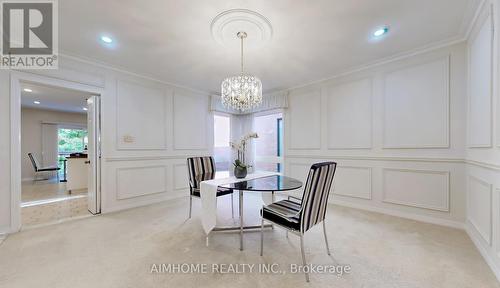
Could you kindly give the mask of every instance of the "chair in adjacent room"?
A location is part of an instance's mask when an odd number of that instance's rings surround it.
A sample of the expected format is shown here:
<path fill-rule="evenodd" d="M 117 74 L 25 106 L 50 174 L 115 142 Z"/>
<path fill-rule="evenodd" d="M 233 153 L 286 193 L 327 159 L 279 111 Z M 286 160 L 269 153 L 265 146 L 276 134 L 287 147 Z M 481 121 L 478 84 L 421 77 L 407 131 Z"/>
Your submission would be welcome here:
<path fill-rule="evenodd" d="M 37 176 L 39 173 L 56 172 L 58 180 L 59 178 L 59 173 L 60 167 L 54 166 L 42 167 L 41 168 L 37 159 L 32 153 L 28 153 L 28 156 L 32 164 L 35 173 L 33 182 L 47 180 L 50 180 L 47 178 L 38 179 Z"/>
<path fill-rule="evenodd" d="M 191 218 L 192 210 L 192 198 L 196 197 L 200 198 L 200 183 L 203 181 L 210 180 L 214 179 L 216 171 L 215 162 L 212 156 L 204 156 L 202 157 L 191 157 L 187 159 L 188 172 L 189 176 L 190 195 L 189 218 Z M 231 194 L 231 206 L 232 216 L 234 219 L 233 192 L 231 189 L 225 189 L 219 187 L 216 195 L 217 197 L 226 195 Z"/>
<path fill-rule="evenodd" d="M 263 207 L 261 211 L 262 220 L 261 235 L 261 257 L 263 254 L 264 220 L 270 222 L 287 230 L 287 236 L 289 231 L 300 237 L 302 260 L 304 267 L 306 266 L 303 237 L 304 233 L 317 224 L 322 223 L 327 252 L 330 256 L 330 252 L 326 233 L 325 218 L 327 207 L 329 194 L 334 177 L 337 164 L 334 162 L 315 163 L 311 166 L 301 199 L 291 196 L 286 200 L 282 200 Z M 309 282 L 309 274 L 305 272 L 306 281 Z"/>

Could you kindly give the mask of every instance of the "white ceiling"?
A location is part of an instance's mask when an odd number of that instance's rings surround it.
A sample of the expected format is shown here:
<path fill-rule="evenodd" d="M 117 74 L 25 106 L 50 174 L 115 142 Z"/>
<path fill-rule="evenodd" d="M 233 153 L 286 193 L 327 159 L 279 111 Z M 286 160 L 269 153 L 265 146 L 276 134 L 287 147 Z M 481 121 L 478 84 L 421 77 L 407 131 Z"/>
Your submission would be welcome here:
<path fill-rule="evenodd" d="M 38 84 L 27 83 L 23 82 L 21 85 L 21 106 L 23 107 L 41 109 L 59 111 L 63 112 L 84 113 L 88 113 L 82 109 L 87 106 L 86 99 L 90 97 L 90 94 L 78 91 L 55 87 L 38 85 Z M 26 92 L 22 90 L 26 88 L 31 89 L 33 92 Z M 34 101 L 39 101 L 41 104 L 35 104 Z"/>
<path fill-rule="evenodd" d="M 283 89 L 326 78 L 363 64 L 445 40 L 460 37 L 471 18 L 479 0 L 292 0 L 255 0 L 251 1 L 235 0 L 155 0 L 143 1 L 121 0 L 65 0 L 59 2 L 59 34 L 60 48 L 63 53 L 92 59 L 169 82 L 206 91 L 218 91 L 222 79 L 239 71 L 239 49 L 232 49 L 221 45 L 212 38 L 210 24 L 214 17 L 226 10 L 240 8 L 253 10 L 265 16 L 272 24 L 274 35 L 268 44 L 245 54 L 247 71 L 260 77 L 265 91 Z M 370 34 L 380 25 L 390 25 L 390 33 L 382 40 L 374 41 Z M 99 41 L 101 34 L 111 35 L 115 41 L 112 47 L 103 47 Z"/>

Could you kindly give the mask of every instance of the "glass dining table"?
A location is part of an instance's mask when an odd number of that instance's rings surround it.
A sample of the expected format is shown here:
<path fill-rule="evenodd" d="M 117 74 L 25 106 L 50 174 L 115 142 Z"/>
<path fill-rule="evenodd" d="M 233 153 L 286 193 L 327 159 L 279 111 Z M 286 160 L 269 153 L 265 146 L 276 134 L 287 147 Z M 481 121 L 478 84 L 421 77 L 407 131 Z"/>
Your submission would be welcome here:
<path fill-rule="evenodd" d="M 232 190 L 232 192 L 239 191 L 239 227 L 215 227 L 213 231 L 239 231 L 240 235 L 240 250 L 243 250 L 243 233 L 245 230 L 260 229 L 262 225 L 244 226 L 243 217 L 243 203 L 244 198 L 243 196 L 244 192 L 255 192 L 270 193 L 272 197 L 272 202 L 275 202 L 275 192 L 280 192 L 298 189 L 302 187 L 302 182 L 290 177 L 279 175 L 272 175 L 240 182 L 221 185 L 219 187 Z M 272 227 L 271 225 L 267 225 L 264 227 Z"/>

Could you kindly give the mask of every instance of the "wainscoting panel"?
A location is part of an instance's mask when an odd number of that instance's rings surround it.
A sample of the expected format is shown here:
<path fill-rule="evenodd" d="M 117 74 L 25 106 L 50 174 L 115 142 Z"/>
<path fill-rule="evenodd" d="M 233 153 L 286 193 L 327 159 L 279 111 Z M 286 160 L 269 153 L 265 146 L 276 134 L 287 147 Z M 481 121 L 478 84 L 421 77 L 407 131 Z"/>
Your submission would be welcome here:
<path fill-rule="evenodd" d="M 304 186 L 311 166 L 310 164 L 302 163 L 289 163 L 287 175 L 291 177 L 299 180 L 303 182 Z"/>
<path fill-rule="evenodd" d="M 173 177 L 174 181 L 174 189 L 177 190 L 185 189 L 189 188 L 188 179 L 188 174 L 187 165 L 185 164 L 174 164 L 173 167 L 174 173 Z"/>
<path fill-rule="evenodd" d="M 174 149 L 179 150 L 203 150 L 208 149 L 207 137 L 208 125 L 208 97 L 201 95 L 195 95 L 190 92 L 176 90 L 174 97 Z"/>
<path fill-rule="evenodd" d="M 321 149 L 321 104 L 321 89 L 317 88 L 312 89 L 292 91 L 289 95 L 289 108 L 288 108 L 290 123 L 289 128 L 290 142 L 289 149 Z"/>
<path fill-rule="evenodd" d="M 116 174 L 117 199 L 122 200 L 142 196 L 160 193 L 167 192 L 167 166 L 163 165 L 159 165 L 155 166 L 132 167 L 128 168 L 118 168 Z"/>
<path fill-rule="evenodd" d="M 417 170 L 409 169 L 401 169 L 383 168 L 382 186 L 383 202 L 404 205 L 414 207 L 449 212 L 450 184 L 449 172 L 445 171 Z"/>
<path fill-rule="evenodd" d="M 351 197 L 365 199 L 369 200 L 372 199 L 372 168 L 366 167 L 342 166 L 338 166 L 336 173 L 334 185 L 333 194 L 336 195 Z"/>
<path fill-rule="evenodd" d="M 167 149 L 166 132 L 167 134 L 167 119 L 166 115 L 167 103 L 167 96 L 164 91 L 130 82 L 121 80 L 117 80 L 116 110 L 117 114 L 117 150 L 162 150 Z"/>
<path fill-rule="evenodd" d="M 469 147 L 491 147 L 492 143 L 492 56 L 492 41 L 493 33 L 491 25 L 491 16 L 485 20 L 475 38 L 470 44 L 469 61 L 470 70 L 469 75 L 470 82 L 469 105 L 469 116 L 468 143 Z"/>
<path fill-rule="evenodd" d="M 383 148 L 449 148 L 449 106 L 450 102 L 449 91 L 449 56 L 435 61 L 391 72 L 385 76 L 384 115 Z"/>
<path fill-rule="evenodd" d="M 493 188 L 491 184 L 474 176 L 469 176 L 468 181 L 469 188 L 468 191 L 467 204 L 468 220 L 487 244 L 491 246 L 492 240 L 492 190 Z"/>
<path fill-rule="evenodd" d="M 372 79 L 365 79 L 341 84 L 328 87 L 327 92 L 328 106 L 328 118 L 327 122 L 328 140 L 328 149 L 369 149 L 372 145 Z"/>

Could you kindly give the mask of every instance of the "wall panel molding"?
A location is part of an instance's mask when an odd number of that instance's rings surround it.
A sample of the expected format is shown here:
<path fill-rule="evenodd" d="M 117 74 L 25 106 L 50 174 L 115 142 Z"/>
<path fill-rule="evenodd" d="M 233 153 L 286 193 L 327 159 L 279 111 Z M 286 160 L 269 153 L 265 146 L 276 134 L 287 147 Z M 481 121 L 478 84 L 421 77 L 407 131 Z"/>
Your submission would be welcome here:
<path fill-rule="evenodd" d="M 328 149 L 371 149 L 372 145 L 373 105 L 372 106 L 373 90 L 373 82 L 372 78 L 366 78 L 328 86 L 326 90 L 327 92 L 327 133 Z"/>
<path fill-rule="evenodd" d="M 188 179 L 188 171 L 187 164 L 182 164 L 178 163 L 173 165 L 173 178 L 174 184 L 173 186 L 174 190 L 180 190 L 187 189 L 189 188 Z"/>
<path fill-rule="evenodd" d="M 490 12 L 482 18 L 482 23 L 478 24 L 478 29 L 470 41 L 468 59 L 470 68 L 468 74 L 469 85 L 468 106 L 468 131 L 467 144 L 469 148 L 491 148 L 493 145 L 493 129 L 494 125 L 493 108 L 493 67 L 493 52 L 494 50 L 493 19 Z"/>
<path fill-rule="evenodd" d="M 413 162 L 423 162 L 442 163 L 440 162 L 449 163 L 464 163 L 466 159 L 460 158 L 449 158 L 427 157 L 400 157 L 378 156 L 357 156 L 335 155 L 286 155 L 285 158 L 308 159 L 320 159 L 343 160 L 356 160 L 379 161 L 390 161 Z"/>
<path fill-rule="evenodd" d="M 117 200 L 122 200 L 167 192 L 167 174 L 168 170 L 167 165 L 144 165 L 146 166 L 124 167 L 116 168 L 116 196 Z"/>
<path fill-rule="evenodd" d="M 151 156 L 143 156 L 121 157 L 106 157 L 102 158 L 104 161 L 109 162 L 119 162 L 140 161 L 147 161 L 151 160 L 151 161 L 155 160 L 159 161 L 160 160 L 184 160 L 186 161 L 188 157 L 205 156 L 205 154 L 201 155 L 191 154 L 186 154 L 182 155 L 173 155 Z"/>
<path fill-rule="evenodd" d="M 450 148 L 450 54 L 445 57 L 392 71 L 384 75 L 383 120 L 382 131 L 383 149 L 413 149 Z M 425 132 L 419 134 L 416 132 Z"/>
<path fill-rule="evenodd" d="M 209 113 L 208 109 L 209 105 L 209 98 L 201 95 L 196 95 L 183 91 L 176 90 L 173 99 L 173 119 L 174 150 L 208 150 L 208 127 L 207 123 Z"/>
<path fill-rule="evenodd" d="M 492 216 L 492 207 L 493 185 L 479 178 L 472 175 L 469 175 L 467 199 L 467 219 L 475 230 L 488 245 L 492 245 L 492 234 L 493 229 Z M 476 185 L 476 189 L 472 188 Z"/>
<path fill-rule="evenodd" d="M 411 169 L 382 168 L 382 201 L 388 203 L 444 212 L 450 212 L 450 172 L 446 171 Z M 399 182 L 389 183 L 390 179 L 389 174 L 391 173 L 400 174 L 392 176 L 394 182 L 397 177 Z M 439 175 L 441 179 L 430 179 L 430 177 L 434 177 L 435 175 Z M 422 185 L 421 190 L 410 190 L 418 188 L 417 184 Z M 398 191 L 389 191 L 390 186 Z M 425 178 L 430 182 L 424 185 Z M 441 189 L 432 191 L 437 187 Z M 414 174 L 412 179 L 409 174 Z M 404 196 L 410 199 L 403 199 Z M 403 196 L 403 192 L 408 194 Z M 426 195 L 427 199 L 422 198 Z M 392 196 L 388 195 L 392 192 Z M 424 202 L 428 199 L 428 203 Z M 422 194 L 427 192 L 427 195 Z M 395 198 L 400 196 L 400 199 Z"/>
<path fill-rule="evenodd" d="M 321 149 L 322 126 L 322 117 L 321 112 L 322 110 L 321 87 L 315 87 L 306 90 L 302 89 L 297 91 L 290 91 L 288 98 L 289 104 L 288 113 L 289 125 L 285 133 L 288 135 L 289 143 L 287 150 L 317 150 Z"/>
<path fill-rule="evenodd" d="M 337 169 L 336 176 L 332 193 L 333 195 L 337 195 L 345 197 L 358 198 L 368 200 L 372 199 L 372 167 L 350 166 L 341 166 L 339 165 Z M 358 172 L 357 179 L 352 181 L 348 184 L 344 182 L 343 176 L 349 175 L 346 170 L 351 170 L 351 176 L 353 176 L 352 173 Z M 366 177 L 364 180 L 362 176 Z"/>
<path fill-rule="evenodd" d="M 115 101 L 116 113 L 116 150 L 120 151 L 133 150 L 167 150 L 167 129 L 168 125 L 167 116 L 167 96 L 164 90 L 158 88 L 118 79 L 116 82 L 116 97 Z M 143 111 L 148 111 L 147 117 L 144 116 Z M 154 127 L 154 129 L 144 129 L 144 127 Z"/>

